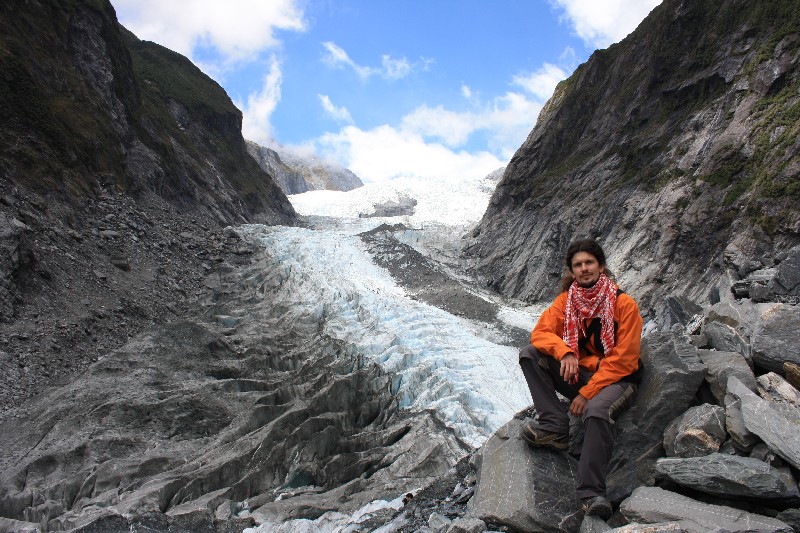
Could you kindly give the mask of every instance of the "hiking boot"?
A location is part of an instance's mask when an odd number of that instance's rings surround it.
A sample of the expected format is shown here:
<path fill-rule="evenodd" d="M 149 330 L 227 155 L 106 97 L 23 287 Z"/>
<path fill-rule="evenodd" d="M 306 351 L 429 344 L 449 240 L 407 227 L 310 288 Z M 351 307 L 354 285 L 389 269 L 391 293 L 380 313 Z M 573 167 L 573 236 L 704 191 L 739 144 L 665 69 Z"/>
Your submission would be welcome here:
<path fill-rule="evenodd" d="M 596 516 L 600 518 L 604 521 L 607 521 L 612 516 L 613 510 L 611 503 L 605 496 L 596 496 L 594 497 L 583 499 L 583 508 L 585 515 Z"/>
<path fill-rule="evenodd" d="M 538 447 L 545 447 L 560 451 L 567 450 L 569 443 L 569 438 L 568 434 L 548 431 L 534 426 L 532 422 L 523 427 L 520 433 L 523 439 L 530 445 Z"/>

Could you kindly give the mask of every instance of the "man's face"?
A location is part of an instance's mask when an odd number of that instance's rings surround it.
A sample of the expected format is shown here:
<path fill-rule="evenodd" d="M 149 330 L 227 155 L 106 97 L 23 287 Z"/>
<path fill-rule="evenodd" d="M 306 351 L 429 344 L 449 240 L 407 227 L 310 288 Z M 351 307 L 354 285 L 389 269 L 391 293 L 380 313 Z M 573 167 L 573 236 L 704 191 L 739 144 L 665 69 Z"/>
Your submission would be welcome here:
<path fill-rule="evenodd" d="M 591 287 L 597 282 L 601 274 L 605 272 L 605 267 L 600 265 L 595 256 L 587 252 L 581 252 L 576 253 L 572 258 L 571 263 L 571 270 L 573 275 L 579 286 L 586 288 Z"/>

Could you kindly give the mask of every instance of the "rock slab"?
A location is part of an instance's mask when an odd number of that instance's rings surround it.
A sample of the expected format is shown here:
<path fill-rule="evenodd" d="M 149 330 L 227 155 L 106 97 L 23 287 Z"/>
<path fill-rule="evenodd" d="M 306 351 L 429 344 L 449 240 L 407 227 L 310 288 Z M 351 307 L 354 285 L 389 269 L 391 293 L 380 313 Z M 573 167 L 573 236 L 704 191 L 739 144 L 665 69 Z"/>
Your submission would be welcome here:
<path fill-rule="evenodd" d="M 625 518 L 632 522 L 648 523 L 679 522 L 684 531 L 692 533 L 703 533 L 712 530 L 734 532 L 769 532 L 792 533 L 793 529 L 788 525 L 780 520 L 735 509 L 728 507 L 703 503 L 667 490 L 655 487 L 639 487 L 621 504 L 620 509 Z"/>
<path fill-rule="evenodd" d="M 575 495 L 574 478 L 577 468 L 575 460 L 567 454 L 543 449 L 531 449 L 520 436 L 521 421 L 514 419 L 499 430 L 484 444 L 479 456 L 479 475 L 477 489 L 470 503 L 470 513 L 491 525 L 502 525 L 522 531 L 578 531 L 583 515 Z"/>
<path fill-rule="evenodd" d="M 747 430 L 761 438 L 770 448 L 796 468 L 800 468 L 800 421 L 800 410 L 791 406 L 769 402 L 751 392 L 736 377 L 730 377 L 728 387 L 729 393 L 740 402 L 743 421 Z"/>
<path fill-rule="evenodd" d="M 657 461 L 656 472 L 682 486 L 710 494 L 735 498 L 768 499 L 800 503 L 800 494 L 796 481 L 788 469 L 777 469 L 758 459 L 716 453 L 703 457 L 681 458 L 664 458 Z"/>

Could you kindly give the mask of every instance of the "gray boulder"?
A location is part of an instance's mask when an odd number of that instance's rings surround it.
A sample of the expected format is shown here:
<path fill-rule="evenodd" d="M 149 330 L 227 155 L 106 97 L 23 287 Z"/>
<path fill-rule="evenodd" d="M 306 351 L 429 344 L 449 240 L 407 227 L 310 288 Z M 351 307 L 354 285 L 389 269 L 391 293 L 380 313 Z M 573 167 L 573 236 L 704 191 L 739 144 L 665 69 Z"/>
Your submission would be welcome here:
<path fill-rule="evenodd" d="M 758 436 L 752 433 L 746 426 L 742 412 L 742 403 L 739 397 L 746 392 L 751 392 L 742 382 L 731 375 L 728 382 L 728 393 L 725 397 L 726 428 L 736 448 L 741 451 L 748 452 L 761 441 Z"/>
<path fill-rule="evenodd" d="M 668 456 L 673 457 L 700 457 L 719 450 L 727 435 L 725 428 L 725 412 L 723 408 L 709 404 L 704 404 L 689 409 L 682 415 L 672 421 L 665 431 L 664 436 L 664 447 Z"/>
<path fill-rule="evenodd" d="M 770 288 L 774 293 L 782 295 L 800 295 L 800 246 L 796 246 L 789 251 L 787 257 L 777 266 L 775 275 L 770 284 Z"/>
<path fill-rule="evenodd" d="M 579 533 L 601 533 L 613 530 L 607 523 L 597 516 L 585 516 L 580 526 Z"/>
<path fill-rule="evenodd" d="M 691 532 L 704 533 L 712 530 L 734 532 L 771 532 L 792 533 L 792 528 L 780 520 L 728 507 L 703 503 L 681 495 L 656 487 L 639 487 L 620 505 L 620 511 L 630 522 L 655 523 L 677 521 L 684 531 Z"/>
<path fill-rule="evenodd" d="M 486 529 L 486 524 L 480 519 L 472 517 L 462 517 L 454 520 L 447 531 L 447 533 L 483 533 Z"/>
<path fill-rule="evenodd" d="M 788 509 L 781 512 L 776 516 L 776 518 L 790 525 L 794 528 L 795 532 L 800 531 L 800 509 L 796 508 Z"/>
<path fill-rule="evenodd" d="M 800 494 L 796 481 L 788 469 L 777 469 L 757 459 L 716 453 L 703 457 L 681 458 L 664 458 L 657 461 L 656 469 L 657 473 L 682 486 L 710 494 L 734 498 L 741 498 L 778 500 L 789 503 L 800 503 Z"/>
<path fill-rule="evenodd" d="M 640 388 L 633 406 L 621 415 L 615 423 L 615 448 L 609 466 L 607 493 L 610 499 L 617 502 L 625 498 L 638 486 L 652 481 L 654 475 L 655 459 L 664 455 L 663 446 L 664 431 L 669 423 L 684 412 L 690 406 L 707 370 L 697 355 L 697 348 L 691 345 L 687 336 L 677 332 L 665 333 L 652 333 L 643 339 L 641 355 L 645 368 Z"/>
<path fill-rule="evenodd" d="M 757 392 L 761 397 L 773 402 L 786 404 L 796 408 L 800 408 L 800 392 L 784 378 L 773 372 L 757 377 Z"/>
<path fill-rule="evenodd" d="M 785 404 L 778 404 L 765 400 L 749 390 L 736 377 L 730 377 L 728 387 L 729 394 L 739 401 L 741 408 L 742 418 L 746 428 L 761 439 L 773 450 L 796 468 L 800 468 L 800 421 L 800 410 Z"/>
<path fill-rule="evenodd" d="M 486 523 L 502 525 L 521 531 L 575 531 L 579 529 L 583 514 L 576 499 L 574 473 L 577 467 L 575 460 L 569 454 L 542 449 L 531 449 L 519 434 L 522 421 L 513 419 L 486 441 L 478 455 L 478 482 L 475 494 L 469 503 L 470 514 L 478 517 Z"/>
<path fill-rule="evenodd" d="M 728 377 L 735 376 L 754 392 L 756 388 L 756 380 L 752 370 L 746 359 L 738 352 L 711 350 L 698 350 L 698 355 L 707 368 L 708 372 L 705 378 L 718 404 L 723 406 Z"/>
<path fill-rule="evenodd" d="M 788 362 L 800 364 L 800 337 L 797 333 L 800 329 L 800 307 L 781 303 L 773 303 L 771 304 L 757 304 L 756 309 L 756 315 L 751 336 L 752 355 L 754 363 L 771 371 L 782 372 L 784 363 Z"/>
<path fill-rule="evenodd" d="M 617 533 L 658 533 L 681 532 L 685 531 L 679 522 L 662 522 L 664 523 L 648 524 L 633 523 L 610 530 Z"/>
<path fill-rule="evenodd" d="M 735 352 L 739 353 L 752 365 L 750 340 L 751 328 L 755 316 L 754 305 L 750 300 L 745 299 L 734 302 L 724 302 L 714 305 L 706 312 L 707 318 L 702 331 L 711 347 L 720 351 Z"/>

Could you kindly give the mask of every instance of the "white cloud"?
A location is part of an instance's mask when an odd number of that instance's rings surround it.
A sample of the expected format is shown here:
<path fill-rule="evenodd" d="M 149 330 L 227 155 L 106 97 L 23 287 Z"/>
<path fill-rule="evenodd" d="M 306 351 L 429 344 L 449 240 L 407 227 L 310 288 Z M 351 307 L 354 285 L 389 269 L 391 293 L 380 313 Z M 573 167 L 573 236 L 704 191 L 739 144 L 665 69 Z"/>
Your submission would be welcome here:
<path fill-rule="evenodd" d="M 511 91 L 485 102 L 467 85 L 462 83 L 460 91 L 471 106 L 465 110 L 452 110 L 440 105 L 433 107 L 423 104 L 403 117 L 398 126 L 384 125 L 366 130 L 351 125 L 335 133 L 328 133 L 310 142 L 316 151 L 351 169 L 366 182 L 381 181 L 407 175 L 434 177 L 441 176 L 481 177 L 505 164 L 522 143 L 535 125 L 539 113 L 559 81 L 567 77 L 567 73 L 556 65 L 546 64 L 534 73 L 520 73 L 512 79 L 512 84 L 521 87 L 521 91 Z M 479 132 L 485 136 L 487 150 L 470 153 L 465 148 L 471 137 Z M 330 49 L 344 62 L 347 55 L 334 46 Z M 331 112 L 338 109 L 329 101 L 322 106 L 330 105 Z"/>
<path fill-rule="evenodd" d="M 324 63 L 333 68 L 350 67 L 363 81 L 377 75 L 389 80 L 394 80 L 403 78 L 415 71 L 421 71 L 428 70 L 433 60 L 423 58 L 417 63 L 410 63 L 405 57 L 399 58 L 393 58 L 388 55 L 381 55 L 381 67 L 373 67 L 360 65 L 350 58 L 345 50 L 333 42 L 329 41 L 322 44 L 326 52 L 322 59 Z"/>
<path fill-rule="evenodd" d="M 521 87 L 541 100 L 546 100 L 551 96 L 558 82 L 566 78 L 567 74 L 560 68 L 546 62 L 540 69 L 533 73 L 526 75 L 518 75 L 513 78 L 513 83 Z"/>
<path fill-rule="evenodd" d="M 338 107 L 333 104 L 328 95 L 317 94 L 326 113 L 334 119 L 341 122 L 353 123 L 353 120 L 348 110 L 344 106 Z"/>
<path fill-rule="evenodd" d="M 389 55 L 382 55 L 382 65 L 387 77 L 391 79 L 400 79 L 408 75 L 411 71 L 411 66 L 406 58 L 396 59 L 391 58 Z"/>
<path fill-rule="evenodd" d="M 297 0 L 229 0 L 223 3 L 216 0 L 112 0 L 120 22 L 141 39 L 154 41 L 193 59 L 197 47 L 211 48 L 219 53 L 223 62 L 231 62 L 250 58 L 279 44 L 275 34 L 276 30 L 304 31 L 305 27 L 302 10 L 298 6 Z"/>
<path fill-rule="evenodd" d="M 662 0 L 551 0 L 565 11 L 565 15 L 580 38 L 590 45 L 599 48 L 605 48 L 612 44 L 621 40 L 634 30 L 653 8 L 660 4 Z"/>
<path fill-rule="evenodd" d="M 274 55 L 270 60 L 269 71 L 265 76 L 261 90 L 248 96 L 246 104 L 235 102 L 236 106 L 243 111 L 243 120 L 242 133 L 244 138 L 254 141 L 263 146 L 271 143 L 273 134 L 269 118 L 281 99 L 281 87 L 282 75 L 279 62 Z"/>
<path fill-rule="evenodd" d="M 482 177 L 502 166 L 506 163 L 488 152 L 470 153 L 463 151 L 454 151 L 439 144 L 426 142 L 419 134 L 407 131 L 398 130 L 387 125 L 383 125 L 368 131 L 362 130 L 354 126 L 347 126 L 337 133 L 328 133 L 316 140 L 314 144 L 318 153 L 336 160 L 354 172 L 365 182 L 378 182 L 402 176 L 418 176 L 434 178 L 451 176 L 470 177 Z"/>
<path fill-rule="evenodd" d="M 461 93 L 473 104 L 473 108 L 466 111 L 454 111 L 446 109 L 441 105 L 434 108 L 423 105 L 403 117 L 400 129 L 429 138 L 435 139 L 448 146 L 456 148 L 466 143 L 472 134 L 479 131 L 484 131 L 488 138 L 488 145 L 490 149 L 504 157 L 510 157 L 523 141 L 534 125 L 543 105 L 552 94 L 558 82 L 566 78 L 568 74 L 555 65 L 546 64 L 532 74 L 519 74 L 513 78 L 512 83 L 524 89 L 526 94 L 516 91 L 510 91 L 483 104 L 469 87 L 462 84 Z"/>

